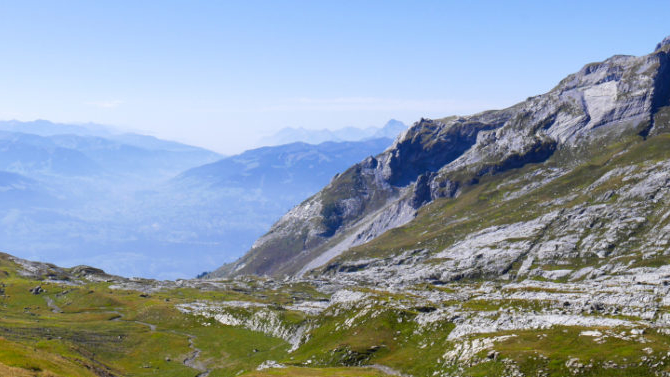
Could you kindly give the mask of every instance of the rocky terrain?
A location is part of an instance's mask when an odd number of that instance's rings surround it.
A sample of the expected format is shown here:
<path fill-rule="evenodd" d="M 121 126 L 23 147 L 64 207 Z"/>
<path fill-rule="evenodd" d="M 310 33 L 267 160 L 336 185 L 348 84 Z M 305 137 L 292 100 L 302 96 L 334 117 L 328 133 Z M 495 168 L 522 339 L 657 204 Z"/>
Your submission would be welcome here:
<path fill-rule="evenodd" d="M 53 265 L 27 261 L 4 254 L 0 256 L 0 313 L 1 348 L 0 372 L 12 376 L 151 376 L 394 376 L 653 376 L 670 374 L 670 269 L 667 265 L 636 267 L 635 263 L 615 262 L 595 274 L 593 269 L 576 274 L 564 269 L 546 269 L 531 278 L 487 280 L 468 279 L 440 284 L 379 279 L 362 285 L 361 276 L 341 278 L 275 280 L 248 276 L 229 279 L 161 281 L 117 277 L 91 267 L 61 268 Z M 398 266 L 422 255 L 416 252 L 392 263 Z"/>
<path fill-rule="evenodd" d="M 0 372 L 10 375 L 143 376 L 669 376 L 670 372 L 670 206 L 670 78 L 668 37 L 649 56 L 616 56 L 567 77 L 551 91 L 504 110 L 418 122 L 381 155 L 367 158 L 333 179 L 323 190 L 290 211 L 238 262 L 227 265 L 203 279 L 168 281 L 120 278 L 89 266 L 66 268 L 0 255 Z"/>

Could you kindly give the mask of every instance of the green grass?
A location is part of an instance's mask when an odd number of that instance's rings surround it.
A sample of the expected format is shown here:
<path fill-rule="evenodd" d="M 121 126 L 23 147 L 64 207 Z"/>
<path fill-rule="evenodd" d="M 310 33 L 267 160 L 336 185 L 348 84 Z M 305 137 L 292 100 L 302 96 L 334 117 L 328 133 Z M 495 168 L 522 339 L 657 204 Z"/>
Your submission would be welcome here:
<path fill-rule="evenodd" d="M 188 339 L 201 351 L 197 361 L 211 371 L 210 376 L 384 376 L 369 365 L 383 365 L 413 376 L 431 376 L 436 372 L 450 371 L 463 376 L 502 376 L 505 366 L 501 360 L 513 360 L 527 376 L 540 369 L 553 376 L 567 375 L 565 362 L 574 357 L 595 365 L 586 375 L 652 375 L 654 368 L 640 363 L 647 354 L 643 349 L 651 346 L 654 358 L 668 351 L 670 338 L 651 329 L 644 335 L 649 343 L 639 343 L 609 338 L 601 345 L 589 337 L 579 336 L 580 328 L 558 327 L 542 330 L 513 332 L 516 336 L 494 346 L 500 353 L 499 359 L 488 361 L 484 350 L 479 362 L 461 365 L 462 369 L 444 364 L 443 355 L 455 345 L 447 339 L 455 325 L 446 318 L 421 328 L 414 319 L 423 312 L 456 305 L 463 311 L 493 311 L 505 308 L 517 311 L 542 311 L 552 306 L 546 302 L 482 300 L 447 301 L 428 306 L 414 294 L 367 288 L 370 300 L 352 308 L 330 308 L 321 316 L 314 318 L 282 308 L 293 299 L 300 300 L 306 297 L 321 299 L 326 296 L 305 283 L 280 287 L 273 291 L 251 282 L 248 290 L 193 291 L 182 289 L 168 290 L 143 297 L 136 290 L 110 290 L 108 283 L 93 283 L 74 287 L 23 278 L 14 273 L 15 266 L 7 265 L 0 257 L 0 268 L 9 272 L 1 281 L 5 296 L 0 295 L 0 376 L 90 376 L 106 373 L 122 376 L 193 376 L 200 372 L 182 363 L 193 352 Z M 238 327 L 225 326 L 210 318 L 187 315 L 176 310 L 175 305 L 194 301 L 190 296 L 215 302 L 230 299 L 261 302 L 277 300 L 283 304 L 269 306 L 287 326 L 308 323 L 312 325 L 308 341 L 292 353 L 284 340 Z M 455 292 L 469 284 L 476 287 L 479 283 L 462 282 L 446 286 L 418 285 L 413 289 Z M 255 371 L 265 360 L 275 360 L 288 368 Z M 602 369 L 601 363 L 611 360 L 627 368 L 615 371 Z M 54 314 L 43 299 L 50 296 L 64 312 Z M 39 284 L 47 291 L 42 295 L 31 295 L 27 290 Z M 239 315 L 251 315 L 255 309 L 229 308 Z M 481 337 L 511 334 L 501 333 L 477 335 Z M 147 324 L 156 325 L 153 332 Z M 540 353 L 547 359 L 537 358 Z"/>
<path fill-rule="evenodd" d="M 0 281 L 4 292 L 0 299 L 0 368 L 16 368 L 28 371 L 31 375 L 92 376 L 99 370 L 122 376 L 194 376 L 194 370 L 181 363 L 193 351 L 189 346 L 189 336 L 193 337 L 194 345 L 202 351 L 201 356 L 213 371 L 212 375 L 233 375 L 243 370 L 253 369 L 265 359 L 285 355 L 288 346 L 284 341 L 251 331 L 222 325 L 216 322 L 184 314 L 174 309 L 176 303 L 193 301 L 190 294 L 179 295 L 177 291 L 158 293 L 143 297 L 136 291 L 110 290 L 107 283 L 93 283 L 80 286 L 68 286 L 22 278 L 16 272 L 17 266 L 0 256 L 0 269 L 6 272 Z M 51 297 L 63 313 L 53 313 L 46 303 L 45 296 Z M 221 299 L 242 298 L 237 292 L 227 291 L 218 293 Z M 39 285 L 47 292 L 39 295 L 30 294 L 29 289 Z M 216 294 L 200 291 L 200 296 L 214 298 Z M 287 295 L 289 290 L 268 298 L 280 298 Z M 156 331 L 136 321 L 156 325 Z M 244 300 L 254 300 L 249 295 Z"/>
<path fill-rule="evenodd" d="M 657 362 L 661 362 L 662 358 L 668 351 L 668 337 L 653 331 L 647 332 L 644 336 L 648 339 L 649 343 L 632 342 L 610 337 L 606 338 L 603 343 L 596 343 L 592 337 L 578 335 L 584 329 L 573 327 L 562 327 L 558 326 L 549 330 L 541 331 L 527 331 L 515 332 L 516 336 L 496 345 L 496 349 L 500 351 L 502 356 L 510 358 L 518 363 L 522 372 L 529 374 L 534 373 L 539 369 L 544 369 L 552 376 L 563 376 L 571 374 L 565 364 L 569 359 L 576 358 L 584 365 L 592 364 L 593 367 L 579 375 L 587 376 L 651 376 L 655 374 L 649 364 L 643 362 L 643 357 L 648 360 L 653 357 Z M 615 369 L 607 369 L 602 366 L 604 362 L 613 362 L 619 365 L 627 365 L 627 368 Z M 641 350 L 648 347 L 653 350 L 651 356 Z M 670 371 L 668 367 L 664 365 L 661 370 Z"/>

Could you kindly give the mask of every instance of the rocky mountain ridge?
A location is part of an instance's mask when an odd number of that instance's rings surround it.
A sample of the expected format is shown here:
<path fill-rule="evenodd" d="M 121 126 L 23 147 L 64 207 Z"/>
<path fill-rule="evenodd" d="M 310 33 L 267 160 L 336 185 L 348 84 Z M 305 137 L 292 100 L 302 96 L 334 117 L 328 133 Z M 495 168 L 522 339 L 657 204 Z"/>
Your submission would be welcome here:
<path fill-rule="evenodd" d="M 392 146 L 380 155 L 366 159 L 335 178 L 323 190 L 293 209 L 275 224 L 268 233 L 257 241 L 247 255 L 234 264 L 224 266 L 211 276 L 232 276 L 244 274 L 299 276 L 327 264 L 338 256 L 347 259 L 352 248 L 366 244 L 392 229 L 404 226 L 410 227 L 421 210 L 440 201 L 459 200 L 464 194 L 480 186 L 480 181 L 489 180 L 531 165 L 550 166 L 567 174 L 592 158 L 605 147 L 627 142 L 631 145 L 662 134 L 667 130 L 666 114 L 670 100 L 670 68 L 667 43 L 662 42 L 652 54 L 640 57 L 617 55 L 599 63 L 588 64 L 578 72 L 567 77 L 548 93 L 530 98 L 509 108 L 460 117 L 455 116 L 436 120 L 422 119 L 401 135 Z M 461 234 L 459 239 L 465 239 L 469 234 Z M 429 250 L 433 254 L 442 250 Z"/>

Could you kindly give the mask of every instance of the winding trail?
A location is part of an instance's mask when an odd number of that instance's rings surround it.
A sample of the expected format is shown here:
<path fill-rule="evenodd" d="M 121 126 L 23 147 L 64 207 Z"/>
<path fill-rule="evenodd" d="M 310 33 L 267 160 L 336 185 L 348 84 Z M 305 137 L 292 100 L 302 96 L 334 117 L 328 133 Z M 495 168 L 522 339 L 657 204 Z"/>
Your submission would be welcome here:
<path fill-rule="evenodd" d="M 212 370 L 207 368 L 197 361 L 202 352 L 199 348 L 195 347 L 193 340 L 197 338 L 195 335 L 173 331 L 173 333 L 184 336 L 187 336 L 189 341 L 189 346 L 193 351 L 184 359 L 183 364 L 188 367 L 199 371 L 200 373 L 194 377 L 208 377 Z"/>
<path fill-rule="evenodd" d="M 156 331 L 157 326 L 152 324 L 147 323 L 139 321 L 132 321 L 132 322 L 149 327 L 152 332 Z"/>
<path fill-rule="evenodd" d="M 188 367 L 199 372 L 195 377 L 208 377 L 211 372 L 211 369 L 206 368 L 201 362 L 197 361 L 203 351 L 194 345 L 194 341 L 197 337 L 191 334 L 178 332 L 173 330 L 169 331 L 177 335 L 186 336 L 189 342 L 189 347 L 193 351 L 183 360 L 183 364 Z M 114 321 L 120 321 L 137 323 L 138 324 L 149 327 L 150 331 L 154 332 L 158 330 L 156 325 L 140 321 L 130 321 L 122 319 L 125 315 L 117 310 L 120 308 L 115 308 L 115 310 L 107 311 L 102 312 L 117 315 L 109 320 Z M 54 313 L 62 313 L 61 309 L 57 307 L 51 298 L 44 296 L 47 303 Z M 88 311 L 85 313 L 99 313 L 101 312 Z"/>
<path fill-rule="evenodd" d="M 135 323 L 149 327 L 150 331 L 155 332 L 158 326 L 144 322 L 138 321 L 131 321 L 123 320 L 124 314 L 116 310 L 111 310 L 113 311 L 105 311 L 104 313 L 116 314 L 118 316 L 111 319 L 109 320 L 114 321 L 120 321 L 131 322 Z"/>

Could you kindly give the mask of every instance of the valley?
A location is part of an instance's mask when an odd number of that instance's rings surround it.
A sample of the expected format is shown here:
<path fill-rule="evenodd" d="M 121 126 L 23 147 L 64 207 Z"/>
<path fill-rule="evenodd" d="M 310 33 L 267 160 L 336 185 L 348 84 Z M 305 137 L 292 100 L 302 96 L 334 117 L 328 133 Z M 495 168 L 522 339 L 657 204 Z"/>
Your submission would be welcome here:
<path fill-rule="evenodd" d="M 600 62 L 586 64 L 547 92 L 503 109 L 434 119 L 421 118 L 394 140 L 367 138 L 374 130 L 363 130 L 364 140 L 317 144 L 294 143 L 256 149 L 222 159 L 207 151 L 136 136 L 115 140 L 68 136 L 15 135 L 11 129 L 0 139 L 7 151 L 19 153 L 27 144 L 35 160 L 21 164 L 8 152 L 0 179 L 5 235 L 22 234 L 44 242 L 43 234 L 11 208 L 25 200 L 35 210 L 98 193 L 130 167 L 106 166 L 105 175 L 90 175 L 117 149 L 135 148 L 141 142 L 156 175 L 171 167 L 185 148 L 203 161 L 164 174 L 159 185 L 114 196 L 105 211 L 85 205 L 78 209 L 95 215 L 78 219 L 91 228 L 67 227 L 74 239 L 110 232 L 96 241 L 107 247 L 109 238 L 154 246 L 135 260 L 126 244 L 122 254 L 100 252 L 107 262 L 92 266 L 41 262 L 0 253 L 0 374 L 8 376 L 244 376 L 376 376 L 433 377 L 490 376 L 670 376 L 670 36 L 646 56 L 616 55 Z M 165 272 L 168 266 L 219 267 L 192 279 L 173 278 Z M 47 175 L 62 184 L 71 175 L 79 178 L 70 198 L 61 187 L 43 188 Z M 78 211 L 64 211 L 42 219 L 46 225 L 64 226 L 56 215 L 78 217 Z M 125 162 L 137 169 L 132 176 L 147 178 L 135 157 Z M 276 137 L 294 137 L 305 129 L 286 129 Z M 101 222 L 114 212 L 129 223 Z M 131 277 L 134 268 L 149 269 L 151 276 Z M 242 248 L 248 251 L 235 260 L 227 254 Z M 56 243 L 54 252 L 67 253 Z M 142 262 L 156 258 L 154 267 Z M 162 146 L 159 153 L 147 144 Z"/>

